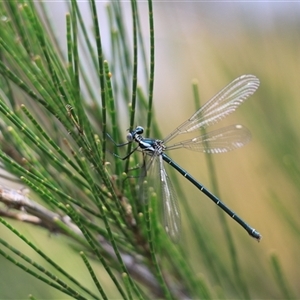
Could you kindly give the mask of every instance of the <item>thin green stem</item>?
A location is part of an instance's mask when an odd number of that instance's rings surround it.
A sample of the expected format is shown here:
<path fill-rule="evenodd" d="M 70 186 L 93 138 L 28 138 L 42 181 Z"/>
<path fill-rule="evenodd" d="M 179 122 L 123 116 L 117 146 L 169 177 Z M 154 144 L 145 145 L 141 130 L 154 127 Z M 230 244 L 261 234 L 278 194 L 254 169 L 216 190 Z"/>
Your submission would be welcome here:
<path fill-rule="evenodd" d="M 80 254 L 91 276 L 97 288 L 101 295 L 104 300 L 108 300 L 108 298 L 105 293 L 102 286 L 101 285 L 94 271 L 85 254 L 81 250 Z"/>
<path fill-rule="evenodd" d="M 217 209 L 220 220 L 220 224 L 221 224 L 225 234 L 228 248 L 231 257 L 231 261 L 236 280 L 239 287 L 244 296 L 245 299 L 250 299 L 250 295 L 245 281 L 241 273 L 238 261 L 236 248 L 234 244 L 233 238 L 228 225 L 225 214 L 219 209 Z M 206 160 L 208 167 L 210 179 L 212 185 L 212 189 L 217 196 L 219 197 L 220 194 L 219 189 L 215 165 L 213 159 L 211 155 L 207 153 L 205 153 Z M 193 88 L 196 111 L 200 108 L 200 100 L 198 86 L 194 81 Z M 206 130 L 202 126 L 201 130 L 201 134 L 205 136 Z M 206 141 L 206 148 L 209 148 L 209 144 Z"/>
<path fill-rule="evenodd" d="M 83 290 L 91 296 L 96 299 L 100 299 L 97 296 L 92 293 L 86 288 L 77 280 L 69 274 L 62 268 L 57 264 L 42 251 L 38 248 L 30 241 L 23 235 L 18 232 L 17 230 L 4 220 L 5 219 L 0 218 L 0 222 L 10 230 L 17 236 L 21 239 L 36 252 L 43 258 L 51 265 L 67 278 L 75 284 L 75 285 Z"/>
<path fill-rule="evenodd" d="M 155 49 L 154 28 L 154 18 L 153 13 L 152 0 L 148 0 L 149 20 L 150 43 L 150 66 L 149 89 L 148 113 L 147 118 L 147 123 L 146 136 L 150 136 L 150 132 L 152 119 L 153 94 L 154 84 L 154 80 L 155 60 Z"/>
<path fill-rule="evenodd" d="M 97 47 L 98 59 L 98 73 L 101 92 L 102 110 L 102 159 L 103 163 L 105 161 L 106 149 L 106 131 L 107 133 L 106 125 L 107 127 L 106 120 L 106 103 L 105 82 L 104 72 L 103 61 L 104 61 L 103 56 L 103 55 L 100 32 L 99 23 L 96 7 L 95 2 L 94 0 L 90 0 L 91 7 L 94 27 L 95 33 L 95 39 Z"/>

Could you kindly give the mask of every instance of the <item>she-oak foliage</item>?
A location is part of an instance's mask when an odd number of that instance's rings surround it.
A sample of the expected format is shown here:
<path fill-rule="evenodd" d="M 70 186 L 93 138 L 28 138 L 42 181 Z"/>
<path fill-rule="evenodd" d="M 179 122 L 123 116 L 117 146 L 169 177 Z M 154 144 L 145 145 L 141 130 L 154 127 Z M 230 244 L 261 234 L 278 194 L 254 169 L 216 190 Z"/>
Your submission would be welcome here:
<path fill-rule="evenodd" d="M 249 288 L 241 272 L 235 253 L 234 245 L 229 234 L 224 248 L 231 249 L 231 259 L 236 272 L 233 276 L 217 255 L 217 250 L 208 241 L 208 233 L 200 229 L 190 207 L 183 201 L 184 213 L 189 216 L 188 223 L 195 240 L 197 249 L 210 273 L 205 280 L 199 274 L 195 274 L 183 243 L 173 244 L 161 227 L 159 217 L 159 199 L 145 180 L 145 188 L 150 190 L 148 202 L 140 203 L 137 187 L 141 153 L 135 153 L 126 161 L 119 160 L 118 155 L 123 157 L 133 149 L 131 145 L 120 149 L 108 138 L 108 133 L 114 141 L 122 141 L 125 134 L 123 127 L 131 129 L 137 124 L 143 124 L 146 129 L 145 136 L 159 136 L 159 130 L 153 115 L 153 102 L 155 55 L 155 20 L 152 1 L 148 0 L 148 50 L 142 33 L 141 22 L 146 16 L 139 13 L 138 3 L 134 0 L 129 3 L 132 15 L 124 14 L 121 1 L 111 1 L 105 6 L 92 0 L 86 3 L 92 22 L 92 28 L 87 26 L 77 0 L 66 2 L 67 12 L 65 18 L 66 38 L 58 40 L 53 24 L 48 14 L 51 4 L 31 1 L 0 1 L 0 131 L 0 159 L 3 170 L 1 177 L 10 181 L 0 184 L 0 216 L 1 228 L 20 240 L 24 248 L 30 248 L 37 254 L 28 256 L 26 251 L 0 236 L 0 253 L 3 257 L 48 288 L 41 297 L 47 297 L 47 291 L 53 288 L 59 291 L 57 295 L 77 299 L 109 299 L 113 298 L 132 299 L 206 299 L 225 298 L 226 292 L 239 298 L 250 298 Z M 32 232 L 42 227 L 51 233 L 51 248 L 58 242 L 57 235 L 66 236 L 68 241 L 72 241 L 73 250 L 82 258 L 82 266 L 89 277 L 82 278 L 63 268 L 46 249 L 34 243 L 23 231 L 23 221 Z M 279 263 L 274 256 L 278 278 L 282 278 Z M 99 10 L 105 10 L 106 20 L 99 18 Z M 208 286 L 209 281 L 213 281 L 216 288 Z M 109 38 L 102 39 L 103 31 Z M 109 279 L 103 281 L 101 273 Z M 125 23 L 131 16 L 131 24 Z"/>

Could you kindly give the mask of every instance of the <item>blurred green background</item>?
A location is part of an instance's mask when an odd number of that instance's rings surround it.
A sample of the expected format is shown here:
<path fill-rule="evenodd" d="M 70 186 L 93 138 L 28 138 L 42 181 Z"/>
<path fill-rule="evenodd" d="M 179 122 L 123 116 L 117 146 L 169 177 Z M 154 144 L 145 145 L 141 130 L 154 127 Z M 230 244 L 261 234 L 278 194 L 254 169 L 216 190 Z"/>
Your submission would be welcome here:
<path fill-rule="evenodd" d="M 248 282 L 254 282 L 250 292 L 253 298 L 267 299 L 282 298 L 278 293 L 278 286 L 271 275 L 270 256 L 275 253 L 279 258 L 288 283 L 294 292 L 296 298 L 300 298 L 299 279 L 299 214 L 300 210 L 299 177 L 299 114 L 300 94 L 299 90 L 300 60 L 300 24 L 299 19 L 300 3 L 219 3 L 169 3 L 157 5 L 156 33 L 157 57 L 155 103 L 157 115 L 164 134 L 168 134 L 172 129 L 190 116 L 194 112 L 191 82 L 192 77 L 198 79 L 202 102 L 206 101 L 231 80 L 242 74 L 255 74 L 261 81 L 261 87 L 235 114 L 216 126 L 219 127 L 225 124 L 238 123 L 245 125 L 252 131 L 252 141 L 246 147 L 231 153 L 214 156 L 221 197 L 230 207 L 263 235 L 262 241 L 258 244 L 250 238 L 232 221 L 228 220 L 237 250 L 237 254 Z M 222 251 L 223 233 L 216 212 L 217 208 L 188 183 L 180 179 L 186 191 L 187 199 L 183 199 L 191 204 L 195 215 L 199 216 L 199 225 L 206 228 L 219 251 Z M 206 186 L 211 187 L 203 154 L 184 151 L 169 154 L 188 170 Z M 196 272 L 205 275 L 207 271 L 202 268 L 201 254 L 193 251 L 193 237 L 189 235 L 189 227 L 184 227 L 184 233 L 188 240 L 186 244 L 192 256 L 192 264 Z M 224 251 L 224 260 L 228 259 L 227 251 Z"/>
<path fill-rule="evenodd" d="M 154 2 L 154 9 L 156 44 L 156 62 L 154 99 L 155 113 L 163 135 L 167 134 L 192 114 L 195 110 L 191 83 L 195 77 L 198 81 L 202 104 L 228 83 L 242 74 L 255 74 L 261 81 L 260 89 L 234 114 L 215 127 L 220 127 L 227 124 L 240 123 L 247 126 L 252 134 L 252 142 L 245 147 L 231 153 L 214 156 L 221 199 L 240 216 L 264 236 L 259 244 L 248 236 L 235 222 L 227 218 L 234 240 L 243 275 L 250 284 L 250 293 L 253 299 L 281 299 L 282 295 L 272 272 L 271 255 L 276 254 L 280 261 L 286 280 L 296 299 L 300 297 L 299 279 L 300 275 L 299 239 L 300 187 L 299 149 L 300 137 L 299 130 L 300 100 L 299 84 L 300 74 L 300 3 L 188 2 Z M 228 262 L 228 268 L 232 268 L 226 248 L 221 247 L 225 242 L 221 224 L 217 215 L 217 207 L 183 178 L 178 177 L 200 226 L 206 230 L 210 243 L 216 243 L 216 248 Z M 24 298 L 31 291 L 38 298 L 59 299 L 62 295 L 34 279 L 30 280 L 25 274 L 0 256 L 0 299 Z M 81 261 L 72 251 L 66 252 L 68 240 L 41 230 L 34 230 L 29 226 L 23 226 L 22 231 L 57 260 L 66 265 L 66 269 L 80 276 L 85 270 Z M 211 188 L 205 158 L 202 154 L 182 150 L 169 155 L 207 187 Z M 204 278 L 213 288 L 216 283 L 204 267 L 201 254 L 195 251 L 193 237 L 186 222 L 187 216 L 183 210 L 183 240 L 189 260 L 196 274 Z M 59 20 L 66 12 L 62 3 L 48 2 L 49 14 L 57 17 L 57 33 L 64 41 L 65 35 Z M 140 3 L 139 7 L 146 41 L 149 36 L 147 29 L 147 3 Z M 123 3 L 124 11 L 130 25 L 130 3 Z M 104 12 L 104 2 L 98 2 L 98 10 Z M 0 232 L 2 236 L 12 237 L 6 232 Z M 87 285 L 92 285 L 87 273 Z M 14 297 L 10 298 L 12 287 Z M 112 290 L 111 298 L 116 297 Z"/>
<path fill-rule="evenodd" d="M 289 284 L 295 292 L 295 297 L 299 298 L 299 224 L 300 201 L 299 134 L 300 94 L 299 90 L 300 68 L 300 25 L 299 21 L 300 3 L 216 3 L 170 3 L 157 5 L 157 62 L 155 94 L 157 116 L 163 131 L 166 135 L 194 112 L 191 79 L 198 78 L 202 104 L 206 101 L 231 80 L 242 74 L 255 74 L 261 81 L 260 88 L 238 111 L 216 127 L 220 127 L 224 124 L 239 123 L 247 126 L 252 131 L 252 141 L 245 148 L 229 153 L 214 156 L 222 200 L 264 236 L 259 245 L 250 238 L 232 220 L 228 221 L 238 251 L 237 255 L 245 273 L 255 282 L 255 288 L 251 289 L 252 298 L 271 298 L 278 297 L 278 287 L 271 278 L 270 255 L 275 252 L 280 260 Z M 213 204 L 188 183 L 181 180 L 194 212 L 199 217 L 199 224 L 214 234 L 214 238 L 222 252 L 223 233 Z M 179 153 L 172 153 L 172 158 L 188 170 L 206 186 L 211 187 L 208 176 L 204 155 L 183 150 Z M 201 268 L 201 255 L 191 249 L 192 261 L 195 271 L 201 273 L 205 278 L 206 271 Z M 189 228 L 185 227 L 184 232 L 188 239 L 189 248 L 193 246 L 193 237 L 188 234 Z M 228 253 L 224 251 L 224 259 L 228 259 Z"/>

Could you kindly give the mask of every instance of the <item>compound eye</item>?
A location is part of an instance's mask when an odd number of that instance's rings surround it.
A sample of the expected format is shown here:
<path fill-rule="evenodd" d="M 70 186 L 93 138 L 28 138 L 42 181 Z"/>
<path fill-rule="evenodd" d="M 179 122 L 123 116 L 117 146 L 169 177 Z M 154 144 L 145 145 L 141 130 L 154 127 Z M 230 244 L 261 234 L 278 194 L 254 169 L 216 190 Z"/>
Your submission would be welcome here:
<path fill-rule="evenodd" d="M 133 137 L 131 133 L 128 133 L 126 137 L 127 141 L 129 142 L 133 141 Z"/>
<path fill-rule="evenodd" d="M 136 131 L 137 134 L 143 134 L 144 130 L 144 128 L 140 126 L 137 126 L 135 131 Z"/>

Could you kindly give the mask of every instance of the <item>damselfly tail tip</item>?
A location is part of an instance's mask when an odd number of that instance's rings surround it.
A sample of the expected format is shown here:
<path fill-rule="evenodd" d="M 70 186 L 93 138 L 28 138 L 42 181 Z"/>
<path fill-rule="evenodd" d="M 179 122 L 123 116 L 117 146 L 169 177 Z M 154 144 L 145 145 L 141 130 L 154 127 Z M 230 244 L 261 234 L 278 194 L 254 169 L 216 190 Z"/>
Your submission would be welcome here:
<path fill-rule="evenodd" d="M 253 231 L 249 234 L 254 238 L 255 238 L 259 243 L 262 238 L 262 236 L 258 231 L 257 232 L 254 228 Z"/>

